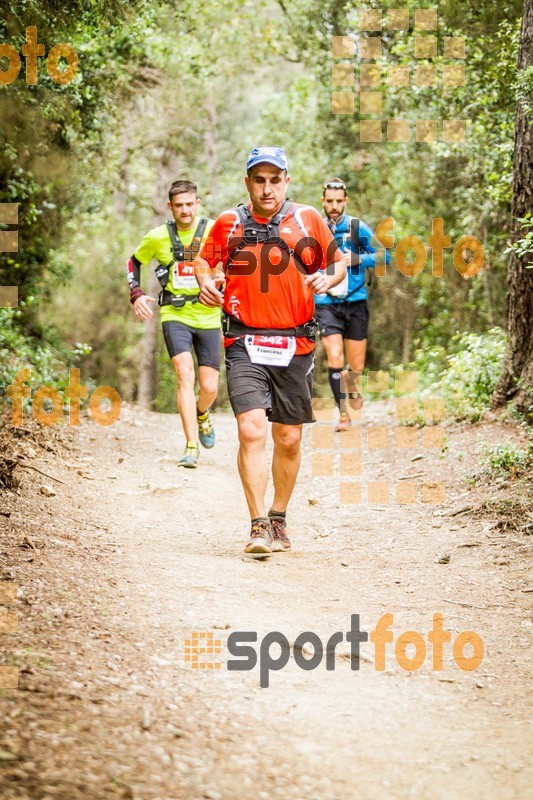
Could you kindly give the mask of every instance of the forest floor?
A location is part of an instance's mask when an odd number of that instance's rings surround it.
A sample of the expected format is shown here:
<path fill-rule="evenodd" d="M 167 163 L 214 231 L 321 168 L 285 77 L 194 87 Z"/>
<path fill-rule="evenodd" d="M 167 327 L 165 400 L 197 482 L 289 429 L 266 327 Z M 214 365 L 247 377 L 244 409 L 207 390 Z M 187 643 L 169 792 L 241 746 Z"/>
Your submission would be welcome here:
<path fill-rule="evenodd" d="M 312 425 L 306 430 L 302 468 L 287 520 L 295 550 L 255 561 L 242 553 L 249 526 L 236 466 L 236 424 L 229 413 L 214 414 L 218 440 L 215 449 L 202 452 L 198 470 L 178 469 L 183 440 L 175 417 L 125 408 L 119 422 L 105 429 L 86 419 L 80 428 L 41 429 L 32 421 L 3 435 L 2 454 L 15 460 L 19 488 L 3 492 L 0 502 L 0 622 L 4 681 L 18 671 L 18 688 L 0 690 L 0 795 L 3 800 L 92 800 L 112 798 L 139 800 L 368 800 L 378 798 L 430 800 L 508 800 L 530 797 L 533 783 L 530 694 L 533 579 L 531 575 L 531 520 L 507 498 L 514 481 L 467 483 L 464 479 L 478 469 L 482 443 L 519 438 L 518 429 L 499 422 L 446 425 L 447 449 L 424 448 L 420 436 L 414 448 L 376 448 L 395 421 L 391 402 L 368 403 L 355 429 L 362 430 L 362 503 L 341 502 L 339 458 L 350 438 L 328 438 L 332 423 L 321 423 L 315 442 L 331 448 L 312 466 Z M 313 650 L 292 652 L 284 669 L 270 672 L 268 687 L 262 686 L 259 665 L 249 671 L 228 671 L 228 635 L 243 631 L 257 632 L 256 653 L 268 632 L 281 631 L 292 645 L 301 632 L 313 631 L 325 642 L 337 631 L 347 634 L 353 614 L 360 615 L 361 630 L 370 632 L 384 614 L 393 614 L 384 672 L 375 669 L 373 642 L 362 642 L 359 670 L 352 669 L 345 634 L 327 671 L 324 661 L 311 672 L 298 666 Z M 432 648 L 426 637 L 438 612 L 454 642 L 461 631 L 474 631 L 485 645 L 480 667 L 469 672 L 455 664 L 451 643 L 445 645 L 442 671 L 432 669 Z M 402 505 L 390 502 L 367 503 L 367 483 L 406 482 L 418 483 L 418 502 Z M 415 672 L 404 669 L 397 661 L 396 639 L 407 630 L 421 633 L 427 646 L 426 660 Z M 185 658 L 185 645 L 194 632 L 213 633 L 221 653 L 199 655 L 199 663 L 219 663 L 219 668 L 195 668 Z M 281 653 L 277 645 L 271 646 L 273 660 Z"/>

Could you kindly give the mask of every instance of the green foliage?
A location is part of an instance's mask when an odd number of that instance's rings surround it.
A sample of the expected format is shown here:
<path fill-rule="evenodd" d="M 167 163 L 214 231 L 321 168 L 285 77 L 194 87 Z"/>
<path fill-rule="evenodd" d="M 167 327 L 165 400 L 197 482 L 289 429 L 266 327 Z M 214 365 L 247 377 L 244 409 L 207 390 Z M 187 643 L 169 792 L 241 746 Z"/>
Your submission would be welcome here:
<path fill-rule="evenodd" d="M 415 371 L 417 376 L 417 390 L 421 399 L 429 397 L 439 397 L 444 400 L 446 416 L 475 422 L 481 419 L 489 404 L 500 373 L 505 351 L 506 336 L 501 328 L 493 328 L 485 334 L 464 333 L 453 336 L 446 347 L 439 345 L 428 347 L 420 347 L 416 350 L 414 360 L 407 365 L 408 371 Z M 421 414 L 403 423 L 409 425 L 422 425 L 427 424 Z M 400 377 L 406 368 L 403 364 L 392 368 L 396 378 Z"/>
<path fill-rule="evenodd" d="M 524 258 L 529 254 L 533 254 L 533 215 L 529 212 L 522 218 L 518 218 L 518 222 L 520 223 L 520 228 L 525 231 L 525 235 L 520 239 L 509 245 L 504 252 L 509 253 L 515 252 L 518 258 Z M 533 268 L 533 263 L 527 265 L 527 268 Z"/>
<path fill-rule="evenodd" d="M 530 65 L 518 73 L 517 88 L 517 98 L 522 108 L 523 114 L 530 114 L 533 110 L 533 66 Z"/>
<path fill-rule="evenodd" d="M 488 445 L 484 445 L 480 461 L 483 472 L 487 477 L 491 478 L 497 475 L 509 475 L 516 478 L 520 473 L 524 472 L 530 464 L 533 457 L 533 434 L 530 433 L 527 447 L 523 448 L 519 447 L 516 443 L 508 442 L 502 444 Z"/>
<path fill-rule="evenodd" d="M 505 333 L 499 328 L 493 328 L 485 334 L 474 334 L 470 333 L 458 334 L 452 339 L 452 345 L 457 352 L 447 356 L 442 349 L 435 349 L 433 353 L 436 363 L 446 362 L 445 368 L 438 374 L 432 369 L 427 370 L 427 365 L 432 359 L 432 354 L 422 353 L 418 354 L 415 364 L 426 386 L 431 386 L 431 394 L 435 393 L 444 399 L 447 415 L 473 422 L 480 420 L 488 406 L 501 370 L 505 351 Z"/>
<path fill-rule="evenodd" d="M 79 342 L 71 349 L 56 338 L 54 331 L 44 331 L 48 334 L 39 339 L 29 337 L 22 331 L 17 323 L 24 314 L 24 308 L 18 309 L 0 308 L 0 386 L 5 387 L 9 385 L 20 370 L 27 367 L 31 368 L 30 386 L 32 392 L 41 386 L 52 386 L 64 395 L 64 390 L 69 382 L 69 367 L 79 366 L 81 360 L 90 350 L 89 346 Z M 84 380 L 91 390 L 95 388 L 94 381 Z"/>
<path fill-rule="evenodd" d="M 31 340 L 23 334 L 18 326 L 17 322 L 23 314 L 23 309 L 2 308 L 0 312 L 0 385 L 6 385 L 10 383 L 15 375 L 21 368 L 29 366 L 34 370 L 34 374 L 40 383 L 47 383 L 54 382 L 63 365 L 64 353 L 60 353 L 54 350 L 44 342 L 38 343 Z"/>
<path fill-rule="evenodd" d="M 356 98 L 356 115 L 331 115 L 331 36 L 352 34 L 359 47 L 359 10 L 369 5 L 362 2 L 346 6 L 330 0 L 296 0 L 284 7 L 290 22 L 286 34 L 321 90 L 314 107 L 306 107 L 307 132 L 304 141 L 313 141 L 309 172 L 314 179 L 317 165 L 324 174 L 341 174 L 349 186 L 349 211 L 375 225 L 384 216 L 394 217 L 396 239 L 412 234 L 427 243 L 432 219 L 440 216 L 453 245 L 461 235 L 473 235 L 483 244 L 487 268 L 466 281 L 453 267 L 450 250 L 444 251 L 444 277 L 435 280 L 427 266 L 417 278 L 406 278 L 391 266 L 386 277 L 373 282 L 368 362 L 373 369 L 412 359 L 414 347 L 448 346 L 457 329 L 482 333 L 495 325 L 504 326 L 506 318 L 505 274 L 508 260 L 503 248 L 509 235 L 515 105 L 518 83 L 516 67 L 522 0 L 512 0 L 496 5 L 471 1 L 443 0 L 439 5 L 438 52 L 442 54 L 444 36 L 466 36 L 466 81 L 464 87 L 416 87 L 415 72 L 422 61 L 415 59 L 415 30 L 395 33 L 382 28 L 382 76 L 393 65 L 406 65 L 410 72 L 410 87 L 394 88 L 382 79 L 383 117 L 407 120 L 412 128 L 409 144 L 389 143 L 385 138 L 378 144 L 360 143 Z M 440 141 L 426 144 L 414 141 L 413 130 L 416 119 L 454 119 L 466 119 L 466 141 L 454 143 Z M 399 7 L 395 0 L 380 1 L 384 24 L 387 9 Z M 440 55 L 433 61 L 440 77 L 447 60 Z M 419 2 L 409 0 L 411 25 Z M 356 86 L 360 60 L 355 56 Z"/>
<path fill-rule="evenodd" d="M 0 285 L 18 285 L 20 309 L 10 320 L 11 336 L 18 327 L 21 340 L 19 350 L 41 360 L 46 373 L 48 363 L 61 358 L 61 348 L 52 348 L 54 355 L 48 353 L 42 341 L 55 339 L 52 329 L 44 324 L 41 310 L 61 285 L 73 275 L 73 262 L 64 258 L 61 249 L 70 220 L 82 210 L 100 205 L 108 187 L 94 176 L 108 172 L 96 161 L 107 156 L 110 135 L 116 125 L 120 105 L 132 90 L 132 81 L 151 59 L 157 59 L 159 40 L 153 24 L 154 11 L 147 0 L 131 3 L 112 1 L 41 3 L 30 0 L 15 0 L 0 24 L 0 39 L 11 43 L 19 52 L 26 38 L 26 26 L 37 26 L 38 42 L 45 45 L 45 54 L 57 43 L 66 42 L 74 48 L 79 58 L 79 72 L 70 84 L 58 85 L 49 78 L 43 58 L 38 59 L 38 81 L 35 86 L 26 84 L 24 62 L 19 77 L 10 84 L 0 87 L 0 202 L 19 203 L 19 249 L 17 253 L 0 253 Z"/>

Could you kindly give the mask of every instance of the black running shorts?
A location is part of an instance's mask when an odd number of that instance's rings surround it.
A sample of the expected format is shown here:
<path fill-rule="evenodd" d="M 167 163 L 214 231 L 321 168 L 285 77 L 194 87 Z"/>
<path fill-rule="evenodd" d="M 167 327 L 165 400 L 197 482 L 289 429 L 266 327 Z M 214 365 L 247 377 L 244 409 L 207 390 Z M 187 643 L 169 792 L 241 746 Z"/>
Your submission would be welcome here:
<path fill-rule="evenodd" d="M 221 355 L 221 335 L 220 328 L 212 329 L 196 329 L 176 321 L 164 321 L 162 325 L 164 338 L 170 358 L 185 352 L 191 352 L 194 348 L 199 366 L 209 366 L 219 370 Z"/>
<path fill-rule="evenodd" d="M 265 409 L 269 421 L 290 425 L 314 422 L 312 406 L 312 395 L 314 371 L 314 352 L 295 356 L 287 367 L 259 365 L 251 362 L 242 338 L 232 343 L 226 350 L 225 360 L 228 391 L 234 415 L 254 409 Z"/>
<path fill-rule="evenodd" d="M 344 339 L 357 340 L 363 340 L 368 338 L 368 329 L 369 313 L 366 299 L 357 301 L 315 305 L 315 315 L 319 323 L 320 333 L 322 337 L 334 334 L 340 334 Z"/>

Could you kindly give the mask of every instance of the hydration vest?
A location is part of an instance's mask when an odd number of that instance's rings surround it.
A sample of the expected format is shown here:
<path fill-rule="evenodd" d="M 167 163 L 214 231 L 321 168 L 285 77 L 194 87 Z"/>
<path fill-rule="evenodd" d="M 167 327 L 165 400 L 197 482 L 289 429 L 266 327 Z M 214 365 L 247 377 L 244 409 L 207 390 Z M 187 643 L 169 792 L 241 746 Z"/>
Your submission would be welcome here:
<path fill-rule="evenodd" d="M 304 272 L 308 273 L 308 266 L 301 258 L 279 234 L 281 222 L 289 212 L 293 205 L 292 201 L 286 199 L 279 211 L 267 223 L 258 223 L 253 217 L 248 207 L 244 204 L 239 204 L 236 209 L 243 228 L 243 234 L 239 241 L 234 248 L 228 251 L 229 256 L 226 266 L 226 272 L 230 271 L 234 256 L 247 246 L 270 243 L 274 244 L 284 251 L 303 267 Z M 245 325 L 239 320 L 224 312 L 222 323 L 222 328 L 226 337 L 235 338 L 246 334 L 271 336 L 279 335 L 306 337 L 315 342 L 318 328 L 314 318 L 304 324 L 287 329 L 253 328 Z"/>
<path fill-rule="evenodd" d="M 244 204 L 239 204 L 236 209 L 243 229 L 243 234 L 238 243 L 233 249 L 228 251 L 229 257 L 226 266 L 226 272 L 231 269 L 235 255 L 247 246 L 255 246 L 259 244 L 274 244 L 284 251 L 303 267 L 304 271 L 308 274 L 308 267 L 302 259 L 279 234 L 281 222 L 291 209 L 294 204 L 289 200 L 285 200 L 279 211 L 267 223 L 258 223 L 254 218 L 248 207 Z"/>
<path fill-rule="evenodd" d="M 201 217 L 199 221 L 190 245 L 187 248 L 180 239 L 175 220 L 167 221 L 166 223 L 169 234 L 171 240 L 173 256 L 174 261 L 193 261 L 200 249 L 201 240 L 209 219 Z"/>
<path fill-rule="evenodd" d="M 190 245 L 186 247 L 180 239 L 175 220 L 166 222 L 171 242 L 173 259 L 168 265 L 158 264 L 155 270 L 156 275 L 162 288 L 158 296 L 158 303 L 160 306 L 171 305 L 177 308 L 184 306 L 186 302 L 190 302 L 194 303 L 198 302 L 198 295 L 192 295 L 176 294 L 165 289 L 170 279 L 170 270 L 174 262 L 192 261 L 196 256 L 200 249 L 201 241 L 209 219 L 201 217 L 199 221 Z"/>

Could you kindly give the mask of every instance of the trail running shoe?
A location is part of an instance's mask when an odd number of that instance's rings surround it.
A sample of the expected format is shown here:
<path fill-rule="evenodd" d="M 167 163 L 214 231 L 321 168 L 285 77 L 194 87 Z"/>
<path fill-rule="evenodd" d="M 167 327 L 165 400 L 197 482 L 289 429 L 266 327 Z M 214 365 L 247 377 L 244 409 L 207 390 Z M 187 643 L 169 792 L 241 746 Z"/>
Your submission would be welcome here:
<path fill-rule="evenodd" d="M 272 552 L 283 552 L 291 550 L 291 543 L 286 531 L 286 520 L 279 517 L 270 517 L 270 521 L 273 538 L 271 546 Z"/>
<path fill-rule="evenodd" d="M 252 524 L 251 533 L 251 537 L 244 549 L 244 553 L 257 554 L 267 554 L 272 552 L 271 547 L 273 537 L 271 523 L 259 520 Z"/>
<path fill-rule="evenodd" d="M 199 457 L 199 449 L 197 443 L 188 442 L 183 456 L 178 463 L 180 467 L 183 466 L 189 468 L 196 468 Z"/>
<path fill-rule="evenodd" d="M 198 433 L 200 442 L 207 450 L 213 447 L 215 443 L 215 432 L 210 417 L 209 410 L 207 410 L 201 414 L 197 413 Z"/>
<path fill-rule="evenodd" d="M 349 430 L 351 426 L 351 421 L 348 413 L 341 412 L 337 426 L 335 428 L 335 432 L 341 432 Z"/>

